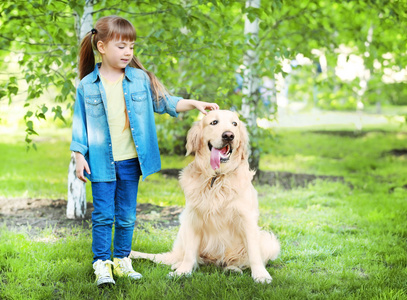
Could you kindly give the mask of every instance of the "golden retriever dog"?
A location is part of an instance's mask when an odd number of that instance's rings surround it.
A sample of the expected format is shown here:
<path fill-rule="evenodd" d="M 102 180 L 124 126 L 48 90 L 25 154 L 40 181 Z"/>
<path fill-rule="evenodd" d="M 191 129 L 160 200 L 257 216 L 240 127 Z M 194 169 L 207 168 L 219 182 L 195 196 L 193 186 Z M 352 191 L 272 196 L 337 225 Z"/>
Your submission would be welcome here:
<path fill-rule="evenodd" d="M 258 226 L 258 219 L 259 215 L 257 193 L 252 184 L 254 172 L 249 170 L 248 157 L 248 134 L 244 125 L 239 119 L 236 113 L 224 110 L 215 110 L 209 112 L 189 130 L 186 143 L 187 155 L 195 153 L 195 159 L 180 174 L 180 184 L 184 192 L 186 201 L 185 208 L 180 216 L 180 227 L 171 252 L 159 254 L 150 254 L 132 251 L 129 257 L 134 259 L 142 258 L 169 265 L 175 270 L 170 276 L 190 275 L 193 270 L 200 264 L 213 263 L 228 270 L 235 271 L 242 273 L 242 269 L 250 267 L 252 276 L 256 282 L 265 283 L 270 283 L 272 278 L 265 267 L 268 261 L 276 259 L 280 250 L 279 242 L 273 234 L 262 230 Z"/>

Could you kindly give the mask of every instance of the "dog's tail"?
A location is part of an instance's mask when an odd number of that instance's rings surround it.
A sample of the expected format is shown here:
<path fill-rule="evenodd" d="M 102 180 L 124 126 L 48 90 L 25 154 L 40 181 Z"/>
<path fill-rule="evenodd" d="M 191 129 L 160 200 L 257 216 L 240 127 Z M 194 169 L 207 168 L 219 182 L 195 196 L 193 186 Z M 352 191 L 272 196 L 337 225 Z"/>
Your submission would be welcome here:
<path fill-rule="evenodd" d="M 260 239 L 262 242 L 262 257 L 265 265 L 270 260 L 275 260 L 278 256 L 280 252 L 280 244 L 277 238 L 273 233 L 265 231 L 261 231 L 261 234 Z"/>
<path fill-rule="evenodd" d="M 147 259 L 152 261 L 156 263 L 161 263 L 167 265 L 173 265 L 178 262 L 177 258 L 175 258 L 172 252 L 163 253 L 157 254 L 152 254 L 139 252 L 135 251 L 131 251 L 129 258 L 134 259 Z"/>

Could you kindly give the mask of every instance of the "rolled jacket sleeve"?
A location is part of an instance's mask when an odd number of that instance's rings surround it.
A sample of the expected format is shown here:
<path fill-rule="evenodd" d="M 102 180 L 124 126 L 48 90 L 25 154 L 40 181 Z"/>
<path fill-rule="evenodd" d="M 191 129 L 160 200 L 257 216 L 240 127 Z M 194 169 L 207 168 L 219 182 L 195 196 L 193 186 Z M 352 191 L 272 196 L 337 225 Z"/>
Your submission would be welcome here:
<path fill-rule="evenodd" d="M 160 99 L 160 102 L 154 101 L 154 111 L 157 113 L 162 114 L 166 113 L 173 117 L 177 117 L 179 113 L 176 111 L 176 107 L 179 101 L 184 98 L 180 97 L 167 95 L 165 99 Z"/>

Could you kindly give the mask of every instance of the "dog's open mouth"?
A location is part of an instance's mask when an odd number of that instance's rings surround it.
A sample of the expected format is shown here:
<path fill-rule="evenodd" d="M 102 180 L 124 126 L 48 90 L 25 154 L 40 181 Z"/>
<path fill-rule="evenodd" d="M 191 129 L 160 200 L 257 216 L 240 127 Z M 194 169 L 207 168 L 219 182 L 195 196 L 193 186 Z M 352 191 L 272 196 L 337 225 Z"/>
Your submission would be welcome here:
<path fill-rule="evenodd" d="M 211 151 L 210 162 L 210 164 L 213 170 L 220 168 L 220 163 L 224 163 L 228 161 L 232 152 L 232 147 L 228 144 L 226 144 L 223 148 L 219 149 L 216 148 L 211 145 L 211 143 L 208 143 L 209 150 Z"/>

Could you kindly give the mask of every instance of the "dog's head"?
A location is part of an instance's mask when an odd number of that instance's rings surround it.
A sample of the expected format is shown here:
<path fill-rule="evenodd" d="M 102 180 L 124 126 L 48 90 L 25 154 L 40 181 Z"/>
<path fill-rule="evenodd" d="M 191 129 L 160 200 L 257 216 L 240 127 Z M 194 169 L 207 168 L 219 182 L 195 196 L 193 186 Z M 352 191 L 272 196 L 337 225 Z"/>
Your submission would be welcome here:
<path fill-rule="evenodd" d="M 242 160 L 247 160 L 248 136 L 245 125 L 240 121 L 238 115 L 232 111 L 222 110 L 215 110 L 210 112 L 199 121 L 195 123 L 188 133 L 186 147 L 187 151 L 186 156 L 194 152 L 197 158 L 205 160 L 207 159 L 207 163 L 215 170 L 223 167 L 223 164 L 232 164 L 240 162 Z"/>

